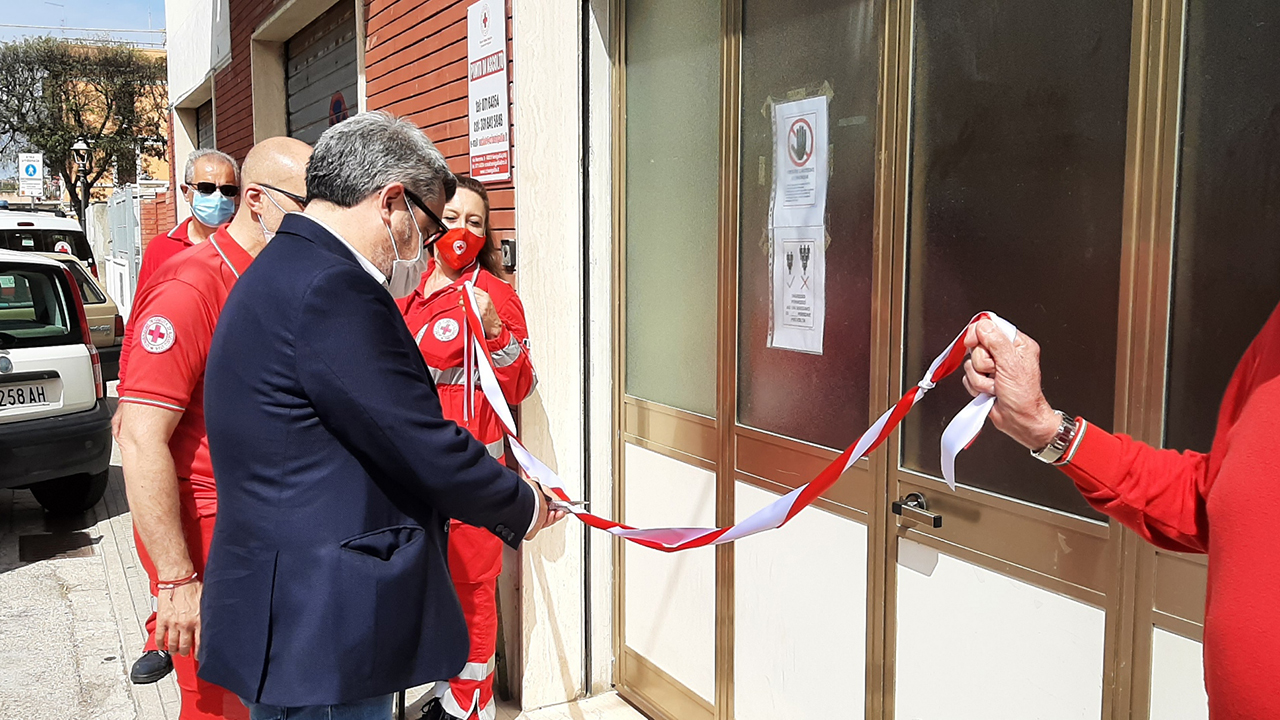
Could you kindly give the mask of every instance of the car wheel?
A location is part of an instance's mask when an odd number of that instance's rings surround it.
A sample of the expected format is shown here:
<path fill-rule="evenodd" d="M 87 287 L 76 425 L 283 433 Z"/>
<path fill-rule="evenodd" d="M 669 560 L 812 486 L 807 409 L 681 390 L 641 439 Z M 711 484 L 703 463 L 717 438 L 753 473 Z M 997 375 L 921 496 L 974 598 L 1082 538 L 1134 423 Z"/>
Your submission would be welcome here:
<path fill-rule="evenodd" d="M 82 474 L 38 483 L 30 488 L 38 503 L 48 512 L 55 515 L 73 515 L 88 511 L 103 497 L 108 480 L 108 470 L 98 474 Z"/>

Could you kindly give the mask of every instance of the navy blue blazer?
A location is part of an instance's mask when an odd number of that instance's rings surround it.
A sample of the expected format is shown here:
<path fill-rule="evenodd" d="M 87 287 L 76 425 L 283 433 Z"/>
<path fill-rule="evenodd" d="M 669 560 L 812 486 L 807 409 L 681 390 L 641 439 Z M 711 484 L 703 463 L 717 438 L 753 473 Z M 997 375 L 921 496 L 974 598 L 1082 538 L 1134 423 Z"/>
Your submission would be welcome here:
<path fill-rule="evenodd" d="M 204 579 L 199 676 L 252 702 L 296 706 L 351 702 L 451 677 L 462 669 L 470 646 L 464 620 L 445 562 L 448 518 L 487 528 L 514 548 L 522 541 L 537 508 L 533 489 L 489 456 L 481 443 L 444 417 L 426 366 L 390 294 L 362 268 L 342 241 L 307 216 L 286 216 L 276 236 L 237 282 L 221 314 L 208 358 L 205 397 L 206 420 L 218 495 L 218 515 Z"/>

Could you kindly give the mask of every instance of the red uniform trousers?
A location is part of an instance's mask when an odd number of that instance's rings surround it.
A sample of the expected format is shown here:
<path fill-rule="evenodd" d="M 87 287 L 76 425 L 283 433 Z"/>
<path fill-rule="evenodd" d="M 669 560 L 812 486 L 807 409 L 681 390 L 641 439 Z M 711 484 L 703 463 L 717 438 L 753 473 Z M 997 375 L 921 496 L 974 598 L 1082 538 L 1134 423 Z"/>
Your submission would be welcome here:
<path fill-rule="evenodd" d="M 436 694 L 449 714 L 459 718 L 477 717 L 481 720 L 493 720 L 496 712 L 493 687 L 496 645 L 499 628 L 496 600 L 496 582 L 501 570 L 503 542 L 487 530 L 451 521 L 448 548 L 448 558 L 451 577 L 466 620 L 470 641 L 470 649 L 466 665 L 458 676 L 437 687 Z"/>
<path fill-rule="evenodd" d="M 249 712 L 237 696 L 221 687 L 197 678 L 198 663 L 193 655 L 184 656 L 173 654 L 172 659 L 181 695 L 180 720 L 249 720 Z M 204 569 L 213 533 L 216 515 L 211 506 L 202 508 L 190 490 L 189 484 L 182 481 L 180 492 L 182 526 L 195 571 L 203 577 Z M 135 528 L 138 556 L 150 580 L 150 591 L 153 597 L 158 594 L 156 570 Z M 156 650 L 156 640 L 154 636 L 156 616 L 153 612 L 147 623 L 148 637 L 145 650 Z"/>

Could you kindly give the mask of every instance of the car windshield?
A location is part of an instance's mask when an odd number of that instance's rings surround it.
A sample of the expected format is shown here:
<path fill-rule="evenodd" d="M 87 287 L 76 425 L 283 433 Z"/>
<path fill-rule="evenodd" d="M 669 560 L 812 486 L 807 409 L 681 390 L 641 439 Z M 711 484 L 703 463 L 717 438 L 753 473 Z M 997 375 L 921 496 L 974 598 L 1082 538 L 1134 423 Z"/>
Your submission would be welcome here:
<path fill-rule="evenodd" d="M 93 265 L 94 259 L 90 246 L 83 232 L 77 230 L 26 228 L 0 230 L 0 249 L 54 253 L 60 252 L 72 255 Z"/>
<path fill-rule="evenodd" d="M 78 324 L 78 316 L 72 314 L 73 305 L 69 297 L 70 289 L 58 268 L 48 267 L 0 265 L 0 348 L 21 348 L 76 344 L 82 340 Z"/>

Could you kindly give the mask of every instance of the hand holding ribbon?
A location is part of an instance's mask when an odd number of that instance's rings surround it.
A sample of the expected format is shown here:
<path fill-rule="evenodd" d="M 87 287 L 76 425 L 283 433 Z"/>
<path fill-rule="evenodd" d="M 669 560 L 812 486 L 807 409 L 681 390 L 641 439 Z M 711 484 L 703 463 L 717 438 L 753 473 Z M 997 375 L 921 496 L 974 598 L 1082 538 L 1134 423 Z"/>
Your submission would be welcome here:
<path fill-rule="evenodd" d="M 577 507 L 570 498 L 561 479 L 516 440 L 515 424 L 500 388 L 489 355 L 480 342 L 484 332 L 473 285 L 467 281 L 464 294 L 465 314 L 475 347 L 474 355 L 485 359 L 477 364 L 482 392 L 502 421 L 515 459 L 526 474 L 554 493 L 564 503 L 562 507 L 587 525 L 650 548 L 670 552 L 731 542 L 784 525 L 834 485 L 845 471 L 880 445 L 902 421 L 911 409 L 936 383 L 962 367 L 967 351 L 964 338 L 978 321 L 991 321 L 1011 342 L 1018 336 L 1015 326 L 989 312 L 979 313 L 933 362 L 922 380 L 911 388 L 866 431 L 810 482 L 796 488 L 735 525 L 723 528 L 636 528 L 600 517 Z M 971 443 L 980 431 L 996 400 L 994 396 L 983 393 L 974 398 L 951 422 L 941 436 L 943 475 L 951 489 L 955 488 L 954 460 L 957 454 Z"/>

